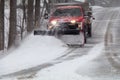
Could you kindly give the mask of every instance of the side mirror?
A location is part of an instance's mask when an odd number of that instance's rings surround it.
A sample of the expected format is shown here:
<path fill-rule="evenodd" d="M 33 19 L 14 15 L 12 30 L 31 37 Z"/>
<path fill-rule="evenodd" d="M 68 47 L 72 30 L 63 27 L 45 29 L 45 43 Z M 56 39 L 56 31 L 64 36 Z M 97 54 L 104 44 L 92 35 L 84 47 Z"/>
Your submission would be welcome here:
<path fill-rule="evenodd" d="M 94 16 L 92 19 L 95 20 Z"/>
<path fill-rule="evenodd" d="M 44 19 L 48 19 L 48 14 L 46 12 L 44 15 Z"/>
<path fill-rule="evenodd" d="M 87 13 L 88 16 L 91 16 L 92 14 L 91 10 L 90 12 L 89 10 Z"/>
<path fill-rule="evenodd" d="M 92 16 L 92 11 L 85 11 L 85 16 Z"/>

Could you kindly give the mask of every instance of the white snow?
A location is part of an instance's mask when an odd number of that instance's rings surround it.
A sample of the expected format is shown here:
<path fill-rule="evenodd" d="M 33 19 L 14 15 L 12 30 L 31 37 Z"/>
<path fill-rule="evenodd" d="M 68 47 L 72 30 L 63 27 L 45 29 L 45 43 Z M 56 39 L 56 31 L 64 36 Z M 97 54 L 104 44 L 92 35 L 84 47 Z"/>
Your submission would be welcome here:
<path fill-rule="evenodd" d="M 56 58 L 57 57 L 64 54 L 63 52 L 67 49 L 67 47 L 63 47 L 64 44 L 59 40 L 53 37 L 46 36 L 46 37 L 41 36 L 37 36 L 31 35 L 28 37 L 23 41 L 21 46 L 20 46 L 16 49 L 9 54 L 11 55 L 9 55 L 4 58 L 0 60 L 0 73 L 1 75 L 11 73 L 25 69 L 36 66 L 49 61 Z"/>
<path fill-rule="evenodd" d="M 76 0 L 74 1 L 85 2 L 85 0 L 84 0 Z"/>
<path fill-rule="evenodd" d="M 39 65 L 43 63 L 50 62 L 54 62 L 53 58 L 54 59 L 62 55 L 64 55 L 64 51 L 65 51 L 69 48 L 65 47 L 64 48 L 65 44 L 64 43 L 57 39 L 53 37 L 45 36 L 39 36 L 29 35 L 22 43 L 18 48 L 13 51 L 7 56 L 4 58 L 0 60 L 0 75 L 8 74 L 11 73 L 25 69 L 26 69 Z M 24 80 L 92 80 L 92 78 L 90 77 L 81 75 L 78 73 L 79 69 L 83 69 L 82 68 L 90 65 L 87 64 L 90 63 L 99 56 L 100 56 L 104 48 L 104 46 L 102 42 L 101 44 L 97 44 L 88 54 L 76 59 L 62 62 L 62 63 L 57 64 L 51 67 L 44 69 L 36 74 L 32 79 L 21 79 Z M 17 77 L 15 78 L 10 78 L 0 79 L 1 80 L 18 80 Z M 93 7 L 96 8 L 98 7 Z"/>
<path fill-rule="evenodd" d="M 92 6 L 93 9 L 97 9 L 104 8 L 102 6 Z"/>
<path fill-rule="evenodd" d="M 21 80 L 92 80 L 92 78 L 90 77 L 78 74 L 79 69 L 83 69 L 82 68 L 90 65 L 87 64 L 93 62 L 93 60 L 100 56 L 104 48 L 104 44 L 102 43 L 100 44 L 99 44 L 92 48 L 90 52 L 88 54 L 81 57 L 73 60 L 65 61 L 62 63 L 57 64 L 51 67 L 44 69 L 36 74 L 33 78 L 29 79 L 24 78 Z M 11 79 L 7 79 L 10 80 L 20 80 L 16 78 L 9 78 Z M 1 79 L 4 80 L 8 80 L 6 79 Z"/>
<path fill-rule="evenodd" d="M 41 71 L 36 75 L 38 77 L 32 80 L 92 80 L 92 78 L 85 76 L 80 75 L 76 72 L 80 69 L 82 69 L 82 67 L 84 67 L 88 66 L 88 63 L 93 62 L 91 61 L 95 59 L 99 56 L 100 56 L 104 48 L 104 47 L 103 43 L 97 45 L 87 54 L 89 55 L 85 55 L 77 59 L 76 59 L 69 61 L 64 62 L 56 65 L 52 67 L 45 69 Z"/>

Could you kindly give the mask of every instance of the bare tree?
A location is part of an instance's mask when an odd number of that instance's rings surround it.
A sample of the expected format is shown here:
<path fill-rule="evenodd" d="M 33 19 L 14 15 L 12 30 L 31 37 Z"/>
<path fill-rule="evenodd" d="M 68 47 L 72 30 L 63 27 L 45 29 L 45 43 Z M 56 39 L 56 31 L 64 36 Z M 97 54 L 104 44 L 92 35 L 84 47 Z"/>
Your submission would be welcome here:
<path fill-rule="evenodd" d="M 4 0 L 0 0 L 0 50 L 4 50 Z"/>
<path fill-rule="evenodd" d="M 33 21 L 34 21 L 33 17 L 34 19 L 33 14 L 33 6 L 34 0 L 28 0 L 28 5 L 27 9 L 28 7 L 27 12 L 27 30 L 29 33 L 33 31 L 32 30 L 34 29 L 34 24 Z"/>
<path fill-rule="evenodd" d="M 35 5 L 35 26 L 36 28 L 40 26 L 40 0 L 36 0 Z"/>
<path fill-rule="evenodd" d="M 22 0 L 22 4 L 23 14 L 22 24 L 21 29 L 21 39 L 23 39 L 23 33 L 25 28 L 26 20 L 26 0 Z"/>
<path fill-rule="evenodd" d="M 10 22 L 9 26 L 10 24 L 9 35 L 8 48 L 9 48 L 13 45 L 15 44 L 16 36 L 16 1 L 18 0 L 10 0 Z"/>

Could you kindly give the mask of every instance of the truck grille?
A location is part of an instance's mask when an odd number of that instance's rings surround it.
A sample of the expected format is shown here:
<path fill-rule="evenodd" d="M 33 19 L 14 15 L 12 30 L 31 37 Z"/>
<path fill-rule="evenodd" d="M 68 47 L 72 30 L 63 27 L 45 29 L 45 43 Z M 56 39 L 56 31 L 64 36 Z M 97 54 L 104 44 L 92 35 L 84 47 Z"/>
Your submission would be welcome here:
<path fill-rule="evenodd" d="M 72 24 L 69 22 L 65 23 L 60 23 L 60 26 L 63 28 L 70 29 L 74 29 L 78 28 L 78 24 Z"/>

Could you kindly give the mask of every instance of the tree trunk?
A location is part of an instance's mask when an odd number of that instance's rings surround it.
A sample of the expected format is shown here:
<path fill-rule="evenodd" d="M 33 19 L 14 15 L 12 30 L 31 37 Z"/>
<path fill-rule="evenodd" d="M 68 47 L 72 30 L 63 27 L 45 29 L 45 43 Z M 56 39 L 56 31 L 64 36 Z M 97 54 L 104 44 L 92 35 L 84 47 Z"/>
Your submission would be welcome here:
<path fill-rule="evenodd" d="M 33 6 L 34 0 L 28 0 L 28 4 L 27 17 L 27 29 L 28 33 L 32 32 L 33 28 L 34 30 L 34 25 L 33 20 L 34 22 L 33 15 Z"/>
<path fill-rule="evenodd" d="M 35 7 L 35 28 L 36 28 L 40 27 L 40 0 L 36 0 Z"/>
<path fill-rule="evenodd" d="M 0 50 L 4 50 L 4 0 L 0 0 Z"/>
<path fill-rule="evenodd" d="M 8 48 L 13 47 L 11 46 L 15 44 L 16 36 L 16 0 L 10 0 L 10 24 L 9 35 Z"/>
<path fill-rule="evenodd" d="M 21 41 L 23 38 L 23 32 L 25 31 L 25 27 L 27 27 L 23 24 L 26 24 L 26 0 L 22 0 L 22 4 L 23 14 L 22 24 L 21 29 Z"/>

